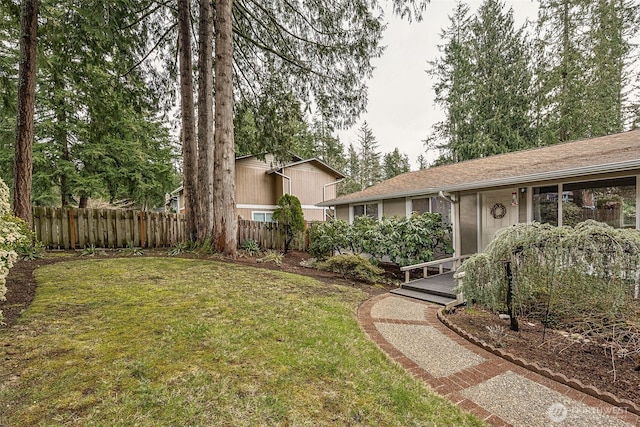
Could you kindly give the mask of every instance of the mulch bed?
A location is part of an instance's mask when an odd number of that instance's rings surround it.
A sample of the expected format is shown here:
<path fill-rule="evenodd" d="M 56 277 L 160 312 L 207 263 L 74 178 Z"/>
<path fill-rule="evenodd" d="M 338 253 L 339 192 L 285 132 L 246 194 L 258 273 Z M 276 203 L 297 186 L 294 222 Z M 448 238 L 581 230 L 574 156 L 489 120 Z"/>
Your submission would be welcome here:
<path fill-rule="evenodd" d="M 495 335 L 490 334 L 488 327 L 502 326 L 505 332 L 500 348 L 513 355 L 524 359 L 529 362 L 536 362 L 539 366 L 564 375 L 568 378 L 578 379 L 585 385 L 593 385 L 601 391 L 611 393 L 619 398 L 627 399 L 633 402 L 640 402 L 640 374 L 637 357 L 612 357 L 611 352 L 599 343 L 582 341 L 549 329 L 545 330 L 540 322 L 519 319 L 520 332 L 509 331 L 509 320 L 500 320 L 498 315 L 477 309 L 469 310 L 458 308 L 454 313 L 446 315 L 448 319 L 457 326 L 484 342 L 497 347 Z"/>

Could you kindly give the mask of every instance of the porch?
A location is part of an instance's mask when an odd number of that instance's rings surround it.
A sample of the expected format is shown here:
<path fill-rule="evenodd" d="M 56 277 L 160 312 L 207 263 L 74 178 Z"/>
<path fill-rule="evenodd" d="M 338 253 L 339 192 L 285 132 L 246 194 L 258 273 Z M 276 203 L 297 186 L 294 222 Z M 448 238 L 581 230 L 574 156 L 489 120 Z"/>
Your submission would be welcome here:
<path fill-rule="evenodd" d="M 455 270 L 461 265 L 463 261 L 472 255 L 464 255 L 466 256 L 453 257 L 407 266 L 401 268 L 405 273 L 405 282 L 397 289 L 390 291 L 392 294 L 404 296 L 449 307 L 462 304 L 464 300 L 461 293 L 457 293 L 455 289 L 457 282 L 455 275 Z M 418 269 L 423 269 L 422 277 L 417 279 L 411 280 L 411 272 Z M 430 270 L 437 270 L 436 274 L 429 274 Z"/>

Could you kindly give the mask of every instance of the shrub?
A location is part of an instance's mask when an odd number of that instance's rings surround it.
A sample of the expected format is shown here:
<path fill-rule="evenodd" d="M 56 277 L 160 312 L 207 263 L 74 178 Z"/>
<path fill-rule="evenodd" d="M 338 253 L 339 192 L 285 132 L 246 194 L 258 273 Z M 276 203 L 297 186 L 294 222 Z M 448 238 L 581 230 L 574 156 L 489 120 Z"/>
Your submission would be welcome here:
<path fill-rule="evenodd" d="M 279 200 L 276 208 L 273 213 L 273 220 L 278 222 L 283 227 L 285 236 L 284 249 L 285 255 L 288 251 L 291 243 L 296 234 L 304 231 L 305 223 L 303 213 L 299 199 L 295 196 L 288 194 L 284 194 Z"/>
<path fill-rule="evenodd" d="M 321 270 L 333 272 L 341 274 L 346 278 L 353 279 L 370 283 L 378 283 L 384 280 L 382 275 L 384 270 L 374 265 L 367 259 L 359 255 L 338 255 L 329 258 L 325 261 L 317 263 L 316 267 Z"/>
<path fill-rule="evenodd" d="M 24 245 L 31 244 L 31 232 L 28 224 L 20 219 L 10 215 L 9 192 L 8 188 L 4 182 L 0 179 L 0 300 L 5 300 L 6 288 L 6 278 L 10 269 L 14 264 L 17 259 L 16 247 Z M 2 321 L 2 313 L 0 310 L 0 324 Z M 24 235 L 23 232 L 29 232 Z"/>
<path fill-rule="evenodd" d="M 87 246 L 80 252 L 80 256 L 82 257 L 86 257 L 87 256 L 92 257 L 98 255 L 106 255 L 105 251 L 99 248 L 97 248 L 94 244 L 90 244 L 92 245 Z"/>
<path fill-rule="evenodd" d="M 349 250 L 354 254 L 367 253 L 371 258 L 371 262 L 376 263 L 387 256 L 392 262 L 402 266 L 433 260 L 437 253 L 452 253 L 453 249 L 450 236 L 451 232 L 450 226 L 444 224 L 440 215 L 436 213 L 415 214 L 408 218 L 390 217 L 384 217 L 380 222 L 367 217 L 357 217 L 351 225 L 339 220 L 313 225 L 310 231 L 310 254 L 320 260 L 343 250 Z"/>
<path fill-rule="evenodd" d="M 137 256 L 143 256 L 144 252 L 142 248 L 140 247 L 136 247 L 133 240 L 127 242 L 127 246 L 123 251 L 126 255 Z"/>
<path fill-rule="evenodd" d="M 241 244 L 240 249 L 245 252 L 248 256 L 256 256 L 260 254 L 260 247 L 256 241 L 252 239 L 245 239 Z"/>
<path fill-rule="evenodd" d="M 256 261 L 260 263 L 265 263 L 272 262 L 276 264 L 277 265 L 281 265 L 283 258 L 283 254 L 277 251 L 272 250 L 268 250 L 265 254 L 264 257 L 257 259 Z"/>
<path fill-rule="evenodd" d="M 24 260 L 34 260 L 39 259 L 44 257 L 44 253 L 45 249 L 43 244 L 40 241 L 35 243 L 21 244 L 16 246 L 15 250 L 17 254 L 19 259 Z"/>
<path fill-rule="evenodd" d="M 309 230 L 309 253 L 314 257 L 321 260 L 331 256 L 336 252 L 340 253 L 341 249 L 350 247 L 349 231 L 350 227 L 345 221 L 339 220 L 332 220 L 332 221 L 313 223 Z"/>
<path fill-rule="evenodd" d="M 634 298 L 639 291 L 637 273 L 640 266 L 640 233 L 635 230 L 616 229 L 605 224 L 589 220 L 572 227 L 557 227 L 546 224 L 520 224 L 505 229 L 493 240 L 484 253 L 474 255 L 458 269 L 465 273 L 461 288 L 468 302 L 475 302 L 497 312 L 506 312 L 507 282 L 504 263 L 511 262 L 514 306 L 520 315 L 536 319 L 545 324 L 598 338 L 607 343 L 615 341 L 617 336 L 640 337 L 640 313 Z M 616 344 L 628 348 L 631 353 L 640 353 L 640 345 L 637 340 L 628 340 Z"/>

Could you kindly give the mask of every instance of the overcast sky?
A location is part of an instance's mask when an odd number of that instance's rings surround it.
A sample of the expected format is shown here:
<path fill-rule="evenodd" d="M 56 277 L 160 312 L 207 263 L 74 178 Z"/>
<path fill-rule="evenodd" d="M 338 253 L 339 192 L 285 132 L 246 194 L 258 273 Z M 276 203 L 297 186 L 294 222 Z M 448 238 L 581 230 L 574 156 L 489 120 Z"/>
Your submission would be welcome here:
<path fill-rule="evenodd" d="M 452 0 L 430 0 L 422 22 L 409 23 L 390 16 L 382 44 L 386 46 L 385 52 L 381 58 L 374 60 L 375 71 L 368 85 L 369 91 L 367 111 L 351 129 L 338 132 L 338 136 L 346 148 L 352 142 L 356 147 L 358 131 L 365 119 L 376 138 L 381 153 L 392 152 L 396 146 L 403 153 L 408 155 L 413 170 L 417 169 L 417 156 L 425 151 L 423 141 L 431 132 L 432 125 L 444 117 L 434 103 L 433 81 L 427 74 L 428 62 L 437 58 L 439 54 L 437 46 L 442 43 L 440 36 L 441 30 L 449 26 L 448 16 L 452 14 L 456 2 Z M 524 23 L 526 19 L 536 20 L 538 5 L 538 0 L 505 0 L 506 7 L 512 7 L 517 27 Z M 467 0 L 471 13 L 475 13 L 482 1 L 478 0 Z M 430 154 L 429 161 L 433 160 L 437 154 Z"/>

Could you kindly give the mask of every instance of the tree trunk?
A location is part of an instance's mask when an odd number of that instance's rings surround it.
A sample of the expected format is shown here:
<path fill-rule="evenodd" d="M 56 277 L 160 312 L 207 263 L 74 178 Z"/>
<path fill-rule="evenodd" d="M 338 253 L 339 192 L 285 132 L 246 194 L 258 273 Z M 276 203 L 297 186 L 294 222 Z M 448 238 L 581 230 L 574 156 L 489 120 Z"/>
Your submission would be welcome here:
<path fill-rule="evenodd" d="M 216 32 L 215 45 L 215 128 L 214 139 L 215 143 L 214 182 L 214 240 L 216 249 L 226 255 L 235 257 L 237 252 L 237 220 L 235 210 L 235 151 L 234 147 L 232 65 L 233 48 L 232 33 L 232 0 L 216 0 L 215 7 L 215 28 Z"/>
<path fill-rule="evenodd" d="M 15 143 L 14 172 L 14 214 L 32 225 L 31 195 L 32 189 L 32 153 L 34 130 L 35 91 L 36 73 L 38 0 L 23 0 L 21 6 L 21 22 L 20 55 L 18 83 L 17 117 Z"/>
<path fill-rule="evenodd" d="M 212 236 L 213 220 L 213 167 L 214 157 L 213 128 L 213 78 L 212 74 L 213 58 L 213 20 L 211 0 L 200 0 L 198 64 L 199 77 L 198 82 L 198 175 L 200 207 L 198 225 L 198 238 L 202 241 Z"/>
<path fill-rule="evenodd" d="M 178 38 L 179 54 L 182 132 L 183 156 L 183 188 L 185 204 L 186 234 L 189 240 L 197 240 L 197 225 L 199 206 L 197 195 L 197 149 L 195 133 L 195 112 L 193 94 L 193 82 L 190 37 L 190 7 L 189 0 L 178 0 L 178 23 L 179 33 Z"/>
<path fill-rule="evenodd" d="M 61 158 L 63 167 L 59 168 L 58 172 L 59 176 L 61 204 L 62 207 L 70 206 L 71 198 L 71 192 L 69 187 L 68 166 L 71 164 L 69 146 L 69 140 L 67 128 L 67 114 L 65 108 L 65 99 L 64 97 L 55 104 L 55 112 L 56 120 L 55 137 L 61 148 Z M 59 75 L 55 74 L 53 78 L 53 84 L 56 92 L 65 92 L 65 86 Z"/>

